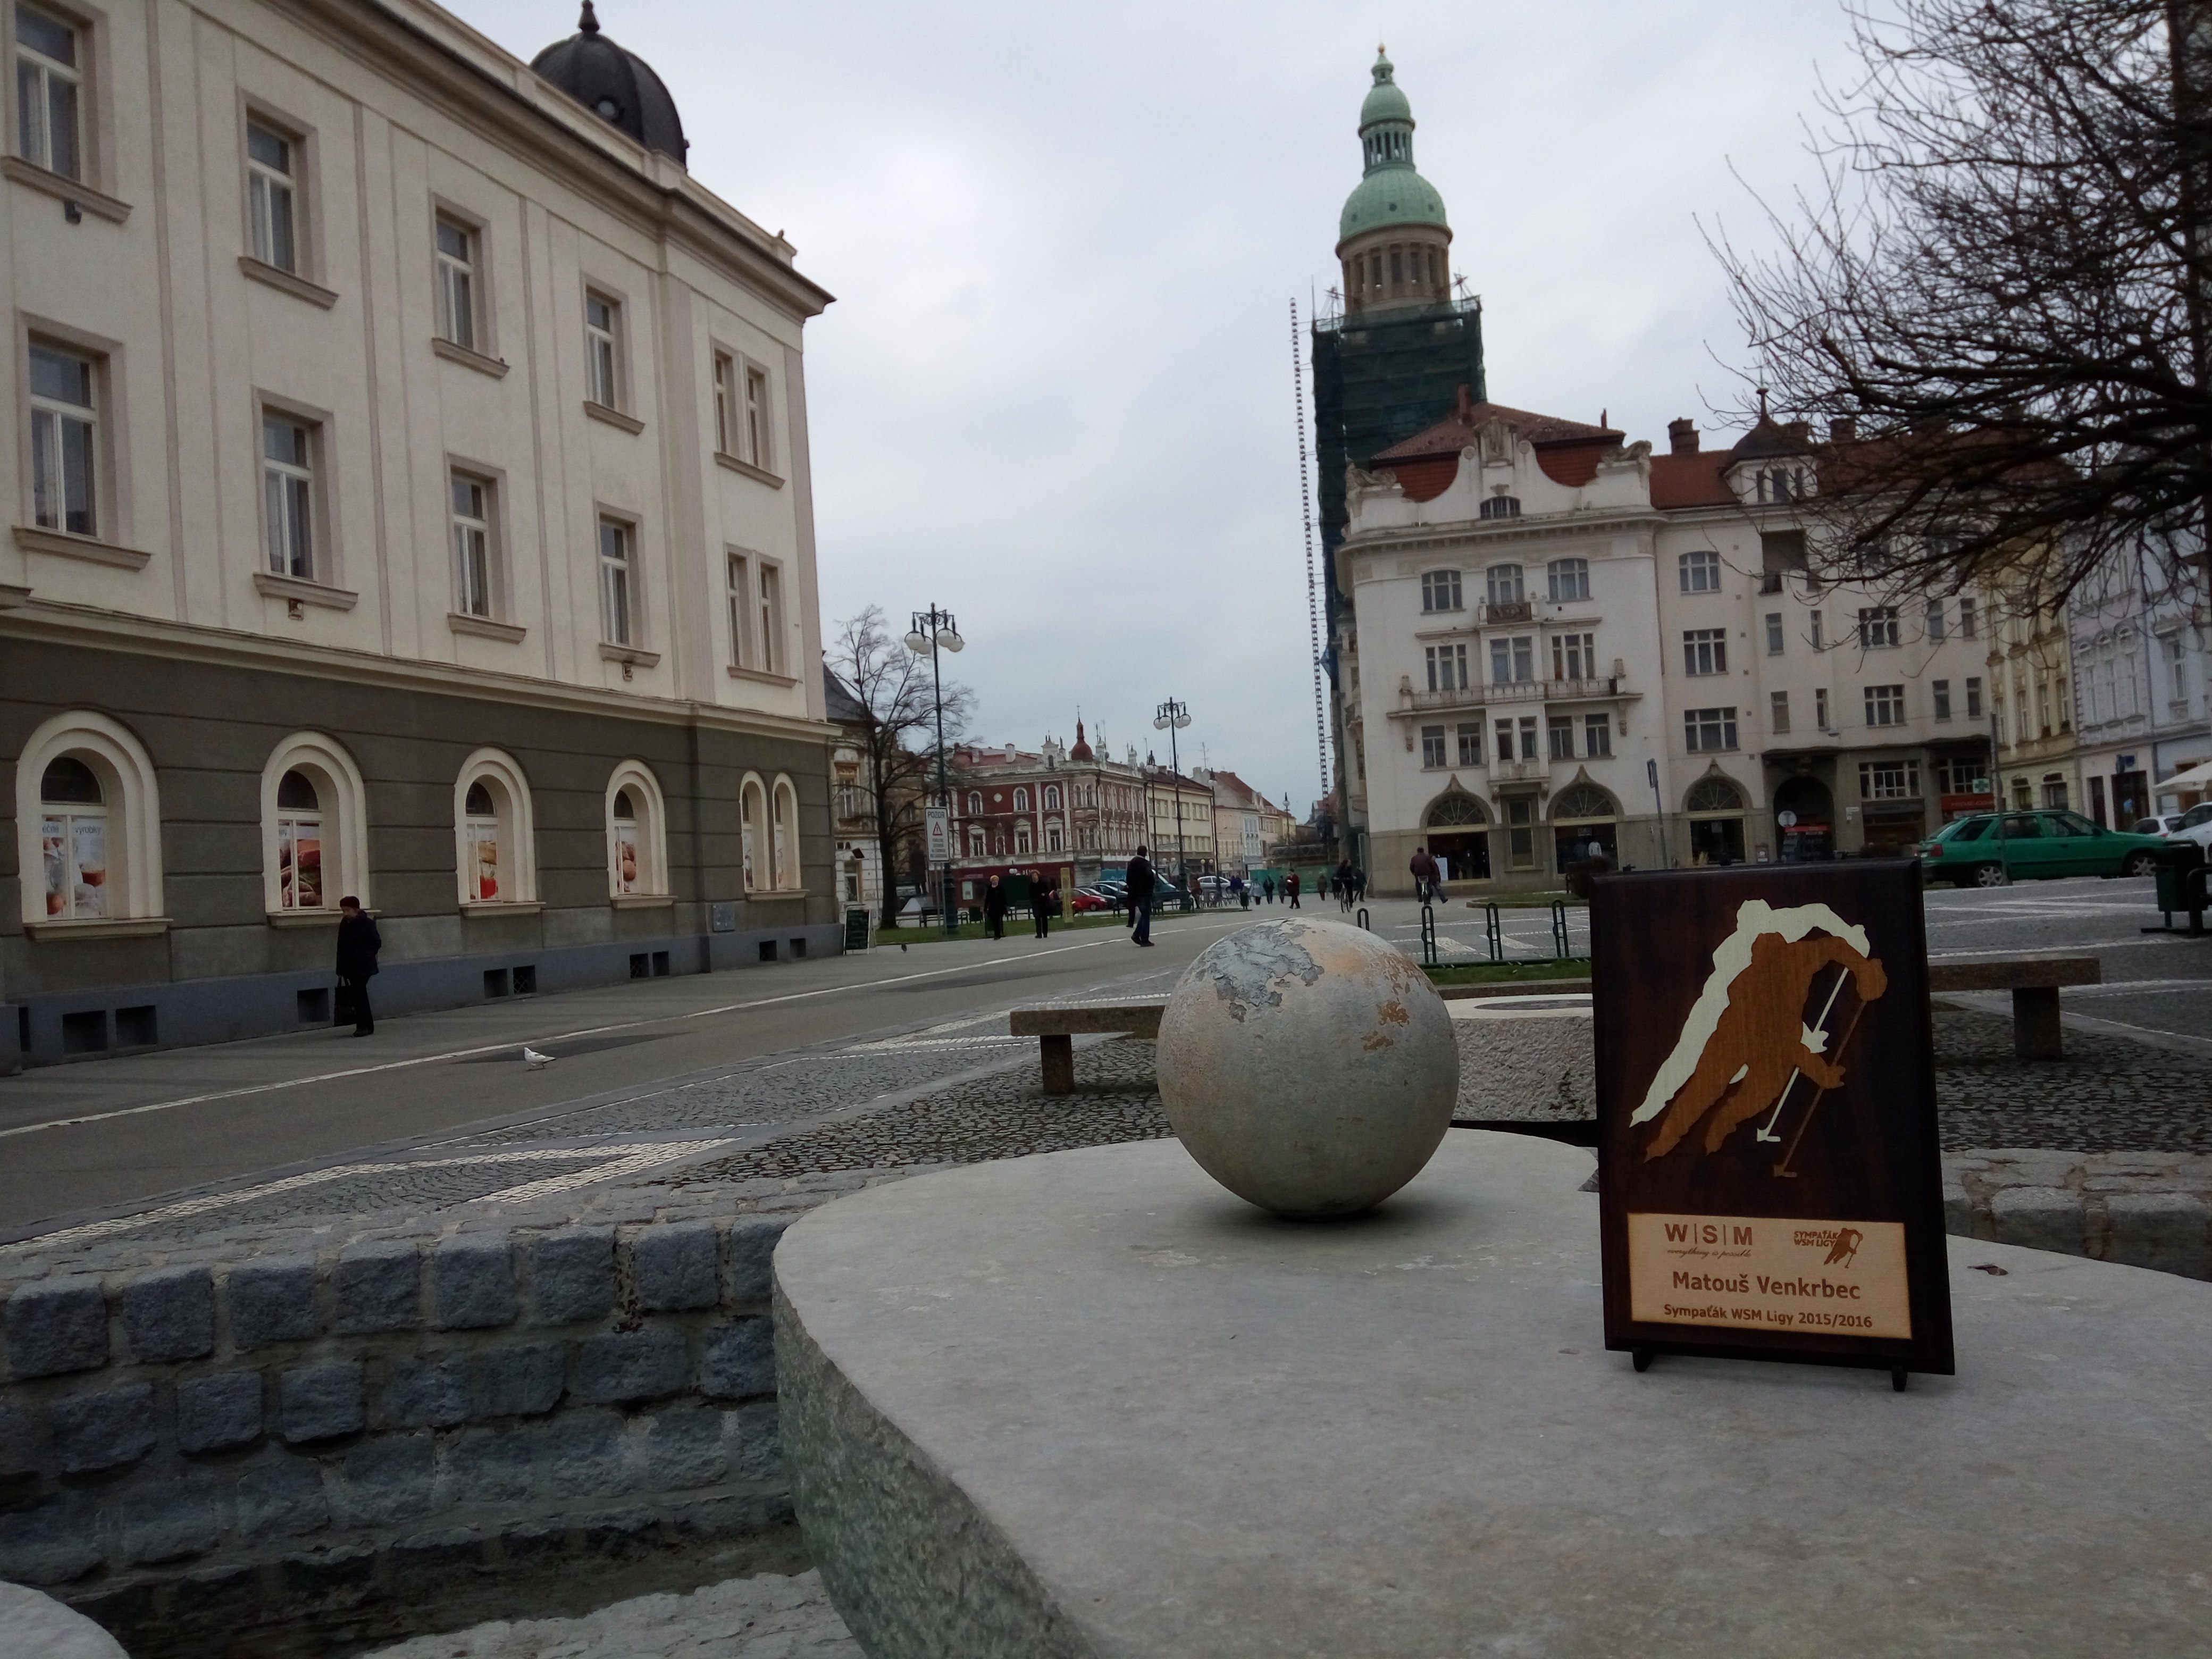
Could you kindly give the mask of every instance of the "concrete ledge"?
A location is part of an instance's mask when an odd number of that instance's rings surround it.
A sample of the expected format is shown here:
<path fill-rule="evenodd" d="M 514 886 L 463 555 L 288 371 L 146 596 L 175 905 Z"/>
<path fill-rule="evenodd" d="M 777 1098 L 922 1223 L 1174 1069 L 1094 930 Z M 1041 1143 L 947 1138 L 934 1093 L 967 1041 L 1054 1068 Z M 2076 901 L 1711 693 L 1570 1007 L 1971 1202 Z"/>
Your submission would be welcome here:
<path fill-rule="evenodd" d="M 1527 1138 L 1459 1133 L 1409 1188 L 1367 1221 L 1304 1229 L 1265 1218 L 1212 1185 L 1171 1140 L 1067 1152 L 923 1176 L 838 1200 L 793 1226 L 775 1257 L 784 1436 L 798 1512 L 840 1612 L 872 1653 L 1231 1659 L 1308 1652 L 1407 1659 L 1468 1651 L 1706 1657 L 1716 1653 L 1989 1656 L 2193 1651 L 2212 1610 L 2201 1564 L 2212 1549 L 2212 1449 L 2200 1432 L 2202 1377 L 2212 1359 L 2212 1289 L 2179 1278 L 1977 1241 L 1953 1246 L 1960 1373 L 1891 1395 L 1885 1373 L 1664 1358 L 1644 1376 L 1601 1348 L 1595 1199 L 1577 1194 L 1589 1155 Z"/>
<path fill-rule="evenodd" d="M 31 1659 L 130 1659 L 123 1648 L 98 1625 L 34 1589 L 0 1582 L 0 1655 Z"/>

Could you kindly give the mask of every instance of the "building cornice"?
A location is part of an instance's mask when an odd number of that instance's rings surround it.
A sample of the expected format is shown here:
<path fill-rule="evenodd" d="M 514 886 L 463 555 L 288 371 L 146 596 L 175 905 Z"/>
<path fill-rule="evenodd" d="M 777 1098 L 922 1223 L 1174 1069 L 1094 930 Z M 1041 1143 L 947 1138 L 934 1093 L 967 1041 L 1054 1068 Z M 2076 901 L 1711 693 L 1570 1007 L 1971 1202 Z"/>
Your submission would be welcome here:
<path fill-rule="evenodd" d="M 1574 514 L 1497 520 L 1457 520 L 1440 525 L 1357 532 L 1345 538 L 1335 550 L 1341 557 L 1368 557 L 1402 551 L 1429 551 L 1452 546 L 1492 546 L 1520 541 L 1557 541 L 1587 538 L 1592 535 L 1662 528 L 1669 521 L 1664 512 L 1650 507 L 1621 507 Z"/>
<path fill-rule="evenodd" d="M 46 641 L 135 654 L 400 690 L 605 716 L 715 727 L 755 735 L 827 743 L 837 730 L 829 722 L 699 702 L 621 692 L 446 664 L 392 658 L 341 647 L 297 644 L 257 635 L 38 600 L 35 596 L 24 606 L 0 611 L 0 640 Z"/>
<path fill-rule="evenodd" d="M 449 15 L 398 0 L 272 0 L 301 25 L 405 94 L 438 103 L 443 113 L 557 177 L 647 234 L 663 236 L 775 305 L 796 323 L 821 313 L 836 297 L 794 269 L 793 246 L 763 229 L 702 185 L 672 159 L 656 156 L 594 117 L 544 83 L 522 62 Z"/>

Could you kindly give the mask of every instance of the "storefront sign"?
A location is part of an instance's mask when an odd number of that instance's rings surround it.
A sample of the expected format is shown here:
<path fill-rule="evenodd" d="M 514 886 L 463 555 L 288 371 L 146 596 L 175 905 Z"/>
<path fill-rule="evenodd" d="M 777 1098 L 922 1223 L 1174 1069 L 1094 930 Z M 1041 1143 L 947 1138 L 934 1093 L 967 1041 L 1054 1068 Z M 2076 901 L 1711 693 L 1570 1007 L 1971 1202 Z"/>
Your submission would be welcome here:
<path fill-rule="evenodd" d="M 1606 1345 L 1638 1356 L 1669 1352 L 1889 1367 L 1949 1374 L 1953 1363 L 1919 869 L 1906 861 L 1622 876 L 1598 880 L 1591 902 Z"/>

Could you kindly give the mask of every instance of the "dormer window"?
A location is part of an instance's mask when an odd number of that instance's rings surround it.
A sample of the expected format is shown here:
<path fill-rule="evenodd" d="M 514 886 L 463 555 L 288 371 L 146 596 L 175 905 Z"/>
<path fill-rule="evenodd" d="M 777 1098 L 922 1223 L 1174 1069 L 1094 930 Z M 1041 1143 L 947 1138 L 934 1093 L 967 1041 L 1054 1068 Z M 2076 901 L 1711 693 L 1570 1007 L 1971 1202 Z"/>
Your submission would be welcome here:
<path fill-rule="evenodd" d="M 1485 499 L 1479 504 L 1479 518 L 1486 520 L 1517 518 L 1522 514 L 1522 504 L 1517 497 L 1504 494 Z"/>

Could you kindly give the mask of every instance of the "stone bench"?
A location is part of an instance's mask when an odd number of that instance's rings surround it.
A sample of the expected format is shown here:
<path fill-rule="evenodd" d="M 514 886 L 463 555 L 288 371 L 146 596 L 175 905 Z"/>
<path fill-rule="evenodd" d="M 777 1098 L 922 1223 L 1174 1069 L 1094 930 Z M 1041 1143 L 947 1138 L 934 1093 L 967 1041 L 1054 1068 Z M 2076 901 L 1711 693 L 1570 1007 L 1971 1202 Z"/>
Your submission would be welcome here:
<path fill-rule="evenodd" d="M 2063 1057 L 2059 989 L 2063 986 L 2101 983 L 2101 963 L 2095 957 L 2043 957 L 1930 963 L 1927 974 L 1930 994 L 2010 990 L 2013 996 L 2015 1053 L 2024 1060 L 2057 1060 Z"/>

